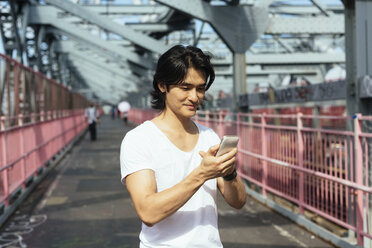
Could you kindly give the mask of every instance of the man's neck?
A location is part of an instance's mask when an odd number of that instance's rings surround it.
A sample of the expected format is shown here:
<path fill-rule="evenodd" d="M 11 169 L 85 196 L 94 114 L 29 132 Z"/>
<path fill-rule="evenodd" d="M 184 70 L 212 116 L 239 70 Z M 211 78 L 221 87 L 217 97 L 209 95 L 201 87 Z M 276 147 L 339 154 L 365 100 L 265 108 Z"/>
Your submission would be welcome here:
<path fill-rule="evenodd" d="M 160 123 L 165 126 L 169 129 L 176 131 L 187 132 L 193 132 L 195 128 L 195 125 L 191 119 L 191 118 L 176 116 L 173 112 L 165 110 L 157 117 L 157 118 Z"/>

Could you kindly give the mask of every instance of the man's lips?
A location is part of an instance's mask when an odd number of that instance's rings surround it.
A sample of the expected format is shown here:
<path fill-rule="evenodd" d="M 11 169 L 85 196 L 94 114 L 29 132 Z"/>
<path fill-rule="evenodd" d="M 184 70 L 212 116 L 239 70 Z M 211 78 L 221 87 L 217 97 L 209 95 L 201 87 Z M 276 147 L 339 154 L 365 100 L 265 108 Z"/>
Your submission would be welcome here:
<path fill-rule="evenodd" d="M 191 109 L 196 109 L 197 107 L 197 105 L 191 104 L 185 104 L 185 106 Z"/>

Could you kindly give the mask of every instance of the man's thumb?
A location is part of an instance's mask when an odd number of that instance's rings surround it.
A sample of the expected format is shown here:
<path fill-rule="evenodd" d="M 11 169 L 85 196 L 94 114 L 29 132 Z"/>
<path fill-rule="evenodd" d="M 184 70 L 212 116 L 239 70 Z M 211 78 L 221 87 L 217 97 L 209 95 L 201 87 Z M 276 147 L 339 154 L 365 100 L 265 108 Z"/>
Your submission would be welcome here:
<path fill-rule="evenodd" d="M 202 151 L 199 151 L 199 155 L 203 158 L 205 156 L 206 152 Z"/>
<path fill-rule="evenodd" d="M 215 156 L 216 152 L 217 152 L 220 146 L 219 144 L 217 145 L 215 145 L 209 148 L 208 153 L 212 155 L 213 156 Z"/>

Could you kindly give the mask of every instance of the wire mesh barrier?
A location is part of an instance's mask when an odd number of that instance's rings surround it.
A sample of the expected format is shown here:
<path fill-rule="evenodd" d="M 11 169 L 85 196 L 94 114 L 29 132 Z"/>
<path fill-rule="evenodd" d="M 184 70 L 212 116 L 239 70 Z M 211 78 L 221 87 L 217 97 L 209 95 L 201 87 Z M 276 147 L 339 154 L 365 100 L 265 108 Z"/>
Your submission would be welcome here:
<path fill-rule="evenodd" d="M 89 103 L 82 95 L 70 92 L 68 88 L 47 77 L 40 73 L 35 71 L 4 55 L 0 54 L 0 176 L 0 203 L 8 207 L 12 196 L 21 190 L 27 188 L 28 184 L 33 178 L 38 176 L 39 170 L 46 167 L 47 161 L 51 160 L 61 149 L 67 145 L 87 128 L 87 122 L 85 118 L 84 109 Z"/>
<path fill-rule="evenodd" d="M 372 117 L 365 117 L 358 114 L 352 118 L 343 116 L 316 116 L 299 114 L 295 115 L 278 115 L 231 113 L 225 111 L 217 112 L 198 112 L 194 119 L 201 124 L 212 128 L 221 136 L 231 134 L 238 135 L 240 139 L 237 165 L 239 173 L 243 178 L 257 186 L 260 193 L 265 196 L 269 193 L 287 200 L 297 207 L 298 214 L 303 215 L 307 211 L 320 216 L 343 228 L 347 229 L 355 234 L 358 245 L 362 245 L 366 240 L 372 239 L 370 228 L 371 223 L 369 211 L 370 207 L 370 195 L 372 191 L 370 173 L 372 164 L 370 159 L 372 134 Z M 156 116 L 156 111 L 146 110 L 146 114 L 142 115 L 143 119 L 135 119 L 136 124 Z M 140 116 L 140 109 L 133 109 L 129 116 Z M 346 131 L 347 126 L 352 131 Z"/>
<path fill-rule="evenodd" d="M 83 96 L 75 92 L 71 92 L 67 87 L 62 85 L 40 73 L 0 53 L 0 116 L 8 116 L 6 126 L 10 126 L 17 125 L 16 119 L 20 113 L 26 116 L 24 123 L 32 122 L 31 118 L 35 117 L 37 121 L 44 117 L 44 120 L 50 110 L 54 118 L 65 115 L 67 110 L 85 108 L 88 104 L 87 99 Z M 33 112 L 35 115 L 31 116 Z"/>
<path fill-rule="evenodd" d="M 5 130 L 5 123 L 9 120 L 5 117 L 1 117 L 0 122 L 0 144 L 1 148 L 0 173 L 0 202 L 5 202 L 7 206 L 9 203 L 9 196 L 20 187 L 25 187 L 27 180 L 35 174 L 39 168 L 45 165 L 47 161 L 51 160 L 56 153 L 69 143 L 87 127 L 84 111 L 77 110 L 67 116 L 44 120 L 44 121 L 33 122 L 23 125 L 23 119 L 28 119 L 28 116 L 19 116 L 18 120 L 18 126 L 14 126 Z"/>

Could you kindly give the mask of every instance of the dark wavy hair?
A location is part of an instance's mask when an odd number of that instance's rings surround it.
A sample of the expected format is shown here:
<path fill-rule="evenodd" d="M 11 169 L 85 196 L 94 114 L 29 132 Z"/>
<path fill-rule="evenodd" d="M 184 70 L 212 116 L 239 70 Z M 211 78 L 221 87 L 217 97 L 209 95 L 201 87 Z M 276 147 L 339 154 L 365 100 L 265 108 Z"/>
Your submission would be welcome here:
<path fill-rule="evenodd" d="M 163 110 L 165 109 L 165 93 L 162 93 L 158 87 L 158 83 L 164 83 L 168 91 L 170 85 L 176 85 L 182 83 L 185 78 L 189 68 L 193 68 L 203 72 L 208 82 L 206 82 L 206 91 L 211 85 L 215 78 L 215 73 L 210 61 L 211 55 L 203 53 L 203 51 L 197 47 L 189 46 L 176 45 L 161 55 L 158 61 L 153 83 L 153 91 L 151 92 L 152 98 L 152 108 Z"/>

